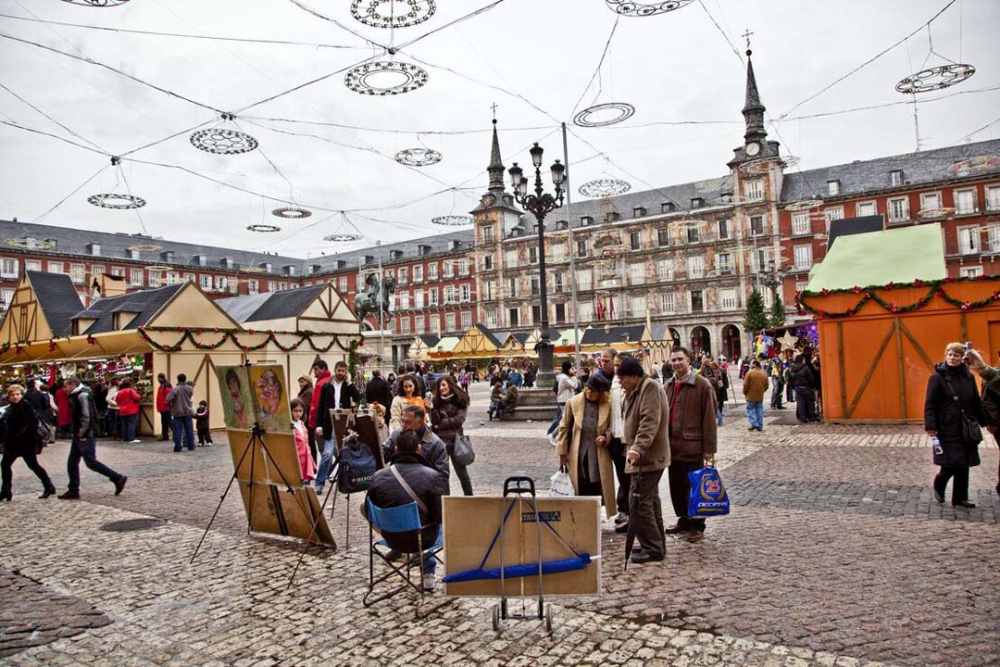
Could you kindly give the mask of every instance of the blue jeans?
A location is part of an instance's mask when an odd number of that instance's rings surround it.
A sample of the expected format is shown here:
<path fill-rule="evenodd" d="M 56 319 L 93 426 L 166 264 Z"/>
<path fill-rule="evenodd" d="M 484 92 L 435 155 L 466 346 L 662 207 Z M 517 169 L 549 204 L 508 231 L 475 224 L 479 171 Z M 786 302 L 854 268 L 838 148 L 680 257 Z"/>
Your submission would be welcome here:
<path fill-rule="evenodd" d="M 557 409 L 553 420 L 550 424 L 547 431 L 547 435 L 551 435 L 556 432 L 562 419 L 564 411 L 564 404 L 557 404 Z"/>
<path fill-rule="evenodd" d="M 96 442 L 94 436 L 90 434 L 85 441 L 81 441 L 74 435 L 71 441 L 71 446 L 67 463 L 67 470 L 69 479 L 68 490 L 75 493 L 79 492 L 80 483 L 79 465 L 81 458 L 89 469 L 107 477 L 113 482 L 117 483 L 123 476 L 99 462 L 96 457 Z"/>
<path fill-rule="evenodd" d="M 324 441 L 320 462 L 318 466 L 315 486 L 318 492 L 324 487 L 330 472 L 336 449 L 336 437 Z"/>
<path fill-rule="evenodd" d="M 717 425 L 722 426 L 723 424 L 724 404 L 718 404 L 716 412 Z"/>
<path fill-rule="evenodd" d="M 432 576 L 436 574 L 437 559 L 430 555 L 425 553 L 424 555 L 423 570 L 422 574 L 429 576 Z M 437 539 L 433 545 L 424 547 L 425 551 L 429 549 L 441 548 L 443 545 L 443 530 L 439 530 Z"/>
<path fill-rule="evenodd" d="M 187 416 L 178 416 L 172 418 L 172 425 L 174 448 L 174 452 L 182 451 L 182 434 L 183 436 L 183 443 L 191 450 L 195 449 L 194 433 L 193 428 L 193 417 L 189 415 Z"/>
<path fill-rule="evenodd" d="M 122 427 L 123 436 L 123 440 L 129 442 L 136 439 L 136 430 L 138 415 L 129 415 L 120 418 Z"/>
<path fill-rule="evenodd" d="M 746 408 L 747 416 L 750 426 L 762 431 L 763 425 L 764 408 L 763 401 L 747 401 Z"/>

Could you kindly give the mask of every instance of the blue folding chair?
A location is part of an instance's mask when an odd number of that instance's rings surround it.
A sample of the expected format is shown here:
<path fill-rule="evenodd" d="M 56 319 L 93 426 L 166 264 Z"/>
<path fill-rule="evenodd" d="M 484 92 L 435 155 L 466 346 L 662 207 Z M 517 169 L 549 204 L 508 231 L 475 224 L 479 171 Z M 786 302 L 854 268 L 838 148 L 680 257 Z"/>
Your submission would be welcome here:
<path fill-rule="evenodd" d="M 370 498 L 365 498 L 370 531 L 370 551 L 369 586 L 362 603 L 367 607 L 390 598 L 409 588 L 418 593 L 421 605 L 426 597 L 422 584 L 425 559 L 432 558 L 443 564 L 439 555 L 442 549 L 440 541 L 426 548 L 423 541 L 423 529 L 429 527 L 422 525 L 416 501 L 390 508 L 380 508 L 373 503 Z M 375 586 L 391 578 L 395 573 L 404 581 L 399 587 L 373 597 Z M 391 569 L 376 580 L 374 569 L 376 555 Z M 390 548 L 405 555 L 405 562 L 398 566 L 386 557 Z M 400 549 L 400 542 L 411 538 L 416 535 L 416 553 L 404 548 Z M 411 572 L 414 566 L 418 566 L 420 574 L 415 584 L 412 579 Z M 382 534 L 383 539 L 376 540 L 374 534 L 376 529 Z M 384 554 L 382 548 L 387 550 Z"/>

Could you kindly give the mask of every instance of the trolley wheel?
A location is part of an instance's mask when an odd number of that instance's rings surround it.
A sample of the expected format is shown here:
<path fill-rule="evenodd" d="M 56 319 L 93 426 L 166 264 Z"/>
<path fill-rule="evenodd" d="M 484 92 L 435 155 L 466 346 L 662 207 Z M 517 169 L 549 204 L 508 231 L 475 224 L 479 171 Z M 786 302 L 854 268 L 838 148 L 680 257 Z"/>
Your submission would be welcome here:
<path fill-rule="evenodd" d="M 551 635 L 553 628 L 553 614 L 551 605 L 547 605 L 545 612 L 545 624 L 547 632 Z"/>
<path fill-rule="evenodd" d="M 492 609 L 492 626 L 494 631 L 499 632 L 500 624 L 500 610 L 498 605 L 495 605 Z"/>

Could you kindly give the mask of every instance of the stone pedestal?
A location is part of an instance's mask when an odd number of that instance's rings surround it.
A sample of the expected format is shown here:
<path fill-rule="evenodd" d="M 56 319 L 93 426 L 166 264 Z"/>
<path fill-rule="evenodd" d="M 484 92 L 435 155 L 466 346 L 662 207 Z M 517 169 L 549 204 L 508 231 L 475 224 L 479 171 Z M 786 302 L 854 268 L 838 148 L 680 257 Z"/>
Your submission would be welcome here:
<path fill-rule="evenodd" d="M 514 421 L 531 421 L 550 423 L 556 411 L 556 396 L 551 387 L 535 389 L 523 389 L 519 391 L 517 407 L 512 414 L 504 416 L 505 418 Z"/>

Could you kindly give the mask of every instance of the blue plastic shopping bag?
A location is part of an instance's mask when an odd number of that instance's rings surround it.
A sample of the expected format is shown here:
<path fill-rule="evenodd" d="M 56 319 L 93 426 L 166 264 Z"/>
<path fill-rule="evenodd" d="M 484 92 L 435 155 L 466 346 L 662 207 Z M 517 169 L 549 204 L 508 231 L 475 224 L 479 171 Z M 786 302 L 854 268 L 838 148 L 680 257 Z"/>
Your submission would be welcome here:
<path fill-rule="evenodd" d="M 726 515 L 730 513 L 730 501 L 725 489 L 720 475 L 717 469 L 713 467 L 705 467 L 698 470 L 688 473 L 691 489 L 688 506 L 688 517 L 697 518 Z"/>

